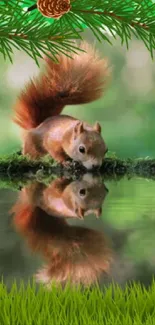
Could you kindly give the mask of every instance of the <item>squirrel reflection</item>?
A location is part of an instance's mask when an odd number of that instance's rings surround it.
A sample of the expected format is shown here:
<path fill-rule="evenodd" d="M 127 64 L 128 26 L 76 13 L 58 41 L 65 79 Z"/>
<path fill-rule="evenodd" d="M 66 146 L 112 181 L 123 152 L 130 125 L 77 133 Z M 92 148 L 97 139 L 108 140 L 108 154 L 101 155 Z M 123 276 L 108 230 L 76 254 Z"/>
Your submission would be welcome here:
<path fill-rule="evenodd" d="M 47 186 L 40 183 L 35 183 L 23 189 L 20 193 L 19 198 L 19 202 L 26 202 L 34 206 L 39 207 L 51 215 L 61 217 L 73 217 L 84 218 L 84 216 L 94 213 L 98 218 L 102 212 L 102 205 L 107 194 L 108 190 L 105 186 L 100 178 L 96 176 L 92 176 L 91 174 L 85 174 L 81 180 L 77 180 L 73 181 L 72 180 L 63 178 L 54 180 Z"/>
<path fill-rule="evenodd" d="M 53 280 L 64 284 L 69 278 L 72 284 L 78 284 L 89 285 L 97 281 L 103 273 L 108 273 L 112 258 L 112 253 L 107 240 L 103 232 L 83 227 L 68 225 L 65 217 L 70 216 L 72 212 L 74 217 L 79 217 L 78 202 L 81 209 L 88 213 L 89 211 L 101 209 L 101 203 L 104 199 L 107 191 L 104 186 L 104 194 L 100 192 L 103 188 L 99 185 L 100 190 L 97 196 L 97 180 L 92 179 L 93 189 L 91 193 L 90 179 L 86 181 L 86 176 L 81 182 L 77 181 L 72 182 L 64 179 L 59 179 L 52 182 L 48 187 L 42 187 L 38 184 L 32 185 L 22 190 L 19 196 L 19 199 L 12 209 L 14 216 L 14 223 L 16 228 L 26 239 L 31 250 L 43 256 L 45 262 L 45 266 L 37 272 L 36 278 L 40 282 L 50 285 Z M 85 183 L 87 194 L 83 200 L 79 196 L 79 192 Z M 60 193 L 65 194 L 61 196 L 62 202 L 56 202 L 56 206 L 54 209 L 54 198 L 60 198 Z M 39 186 L 40 193 L 35 190 Z M 89 194 L 94 192 L 93 197 Z M 58 215 L 53 216 L 53 212 Z M 83 217 L 83 213 L 79 215 Z M 52 199 L 50 201 L 50 195 Z M 63 208 L 65 212 L 63 213 Z"/>

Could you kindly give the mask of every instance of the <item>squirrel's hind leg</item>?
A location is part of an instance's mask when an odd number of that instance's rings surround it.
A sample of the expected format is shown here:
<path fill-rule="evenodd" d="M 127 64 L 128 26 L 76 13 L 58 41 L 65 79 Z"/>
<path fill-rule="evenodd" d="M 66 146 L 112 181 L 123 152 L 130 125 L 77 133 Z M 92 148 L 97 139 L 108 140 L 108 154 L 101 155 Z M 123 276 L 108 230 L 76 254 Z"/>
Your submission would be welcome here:
<path fill-rule="evenodd" d="M 24 139 L 22 151 L 23 156 L 24 155 L 29 155 L 30 158 L 35 159 L 39 158 L 47 154 L 48 153 L 39 146 L 37 144 L 34 140 L 32 134 L 30 133 L 26 135 Z"/>

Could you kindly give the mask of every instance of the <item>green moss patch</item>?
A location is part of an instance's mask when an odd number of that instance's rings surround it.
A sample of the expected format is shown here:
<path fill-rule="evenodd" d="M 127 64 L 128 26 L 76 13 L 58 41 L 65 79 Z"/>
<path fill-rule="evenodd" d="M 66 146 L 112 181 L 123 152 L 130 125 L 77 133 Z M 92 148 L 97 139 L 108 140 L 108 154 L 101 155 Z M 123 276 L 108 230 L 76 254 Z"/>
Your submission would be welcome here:
<path fill-rule="evenodd" d="M 10 187 L 8 188 L 18 189 L 33 180 L 35 180 L 47 183 L 54 178 L 63 176 L 68 178 L 78 178 L 82 175 L 88 171 L 85 168 L 79 164 L 75 162 L 68 162 L 68 166 L 63 166 L 55 162 L 51 157 L 47 156 L 44 158 L 37 160 L 31 160 L 28 156 L 23 156 L 19 153 L 13 153 L 15 154 L 0 157 L 0 187 L 3 188 Z M 125 176 L 130 178 L 136 175 L 137 176 L 154 179 L 155 177 L 155 159 L 146 158 L 142 159 L 120 159 L 116 157 L 111 155 L 111 157 L 105 158 L 104 162 L 100 170 L 95 170 L 91 173 L 96 173 L 101 175 L 105 179 L 119 179 Z"/>

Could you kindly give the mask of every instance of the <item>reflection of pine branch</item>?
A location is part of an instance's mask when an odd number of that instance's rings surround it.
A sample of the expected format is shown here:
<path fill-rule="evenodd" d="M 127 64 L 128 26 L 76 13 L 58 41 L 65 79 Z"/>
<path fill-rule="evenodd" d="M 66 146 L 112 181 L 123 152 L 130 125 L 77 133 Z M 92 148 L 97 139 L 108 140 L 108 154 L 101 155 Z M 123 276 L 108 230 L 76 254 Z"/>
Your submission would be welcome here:
<path fill-rule="evenodd" d="M 4 57 L 12 60 L 12 47 L 23 50 L 29 55 L 38 63 L 38 59 L 49 52 L 52 59 L 56 61 L 56 57 L 59 52 L 67 53 L 68 51 L 72 52 L 79 51 L 72 40 L 81 39 L 81 34 L 85 27 L 89 28 L 93 33 L 96 38 L 100 41 L 107 41 L 111 44 L 111 39 L 106 33 L 107 28 L 114 38 L 119 37 L 122 43 L 126 43 L 127 47 L 133 35 L 137 38 L 143 41 L 152 56 L 155 48 L 155 31 L 154 27 L 155 13 L 155 4 L 150 0 L 134 1 L 136 0 L 117 0 L 113 1 L 109 0 L 104 1 L 98 0 L 80 0 L 75 1 L 71 0 L 71 11 L 63 16 L 58 20 L 54 20 L 51 25 L 36 8 L 36 16 L 32 12 L 25 12 L 20 4 L 27 6 L 26 0 L 13 0 L 9 1 L 0 1 L 0 50 Z M 32 6 L 37 2 L 33 1 Z"/>

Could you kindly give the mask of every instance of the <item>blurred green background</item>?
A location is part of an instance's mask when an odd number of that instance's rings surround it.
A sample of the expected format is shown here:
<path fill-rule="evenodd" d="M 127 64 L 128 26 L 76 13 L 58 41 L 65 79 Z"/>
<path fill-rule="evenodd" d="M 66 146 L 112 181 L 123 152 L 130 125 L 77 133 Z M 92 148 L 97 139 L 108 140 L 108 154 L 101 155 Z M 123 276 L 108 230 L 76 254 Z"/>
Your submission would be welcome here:
<path fill-rule="evenodd" d="M 131 42 L 128 50 L 120 44 L 120 40 L 112 40 L 113 46 L 105 42 L 101 44 L 94 40 L 94 37 L 86 30 L 84 37 L 98 48 L 102 56 L 107 56 L 112 67 L 112 81 L 103 97 L 99 100 L 90 104 L 65 108 L 64 113 L 69 114 L 89 122 L 93 124 L 97 120 L 101 122 L 103 135 L 110 151 L 114 152 L 120 157 L 147 157 L 145 156 L 155 157 L 155 147 L 154 143 L 155 127 L 155 88 L 154 84 L 155 76 L 155 65 L 151 58 L 149 53 L 141 41 L 134 39 Z M 23 52 L 14 52 L 13 65 L 9 61 L 5 62 L 2 56 L 0 56 L 0 73 L 1 77 L 0 98 L 0 110 L 1 114 L 0 123 L 0 154 L 6 154 L 20 148 L 21 144 L 20 137 L 20 131 L 18 127 L 12 123 L 11 119 L 12 113 L 12 108 L 16 101 L 17 97 L 21 90 L 29 79 L 37 74 L 39 70 L 34 61 Z"/>

